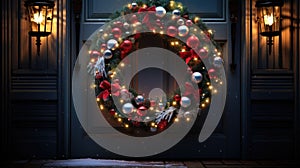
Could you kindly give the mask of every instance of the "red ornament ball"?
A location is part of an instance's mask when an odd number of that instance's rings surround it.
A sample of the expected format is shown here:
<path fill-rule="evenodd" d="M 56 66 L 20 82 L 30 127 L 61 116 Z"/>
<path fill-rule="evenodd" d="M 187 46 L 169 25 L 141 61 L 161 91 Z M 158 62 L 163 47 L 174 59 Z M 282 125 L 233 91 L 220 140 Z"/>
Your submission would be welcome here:
<path fill-rule="evenodd" d="M 138 21 L 138 17 L 136 15 L 132 15 L 132 18 L 131 16 L 130 21 L 132 24 L 137 22 Z"/>
<path fill-rule="evenodd" d="M 104 44 L 101 44 L 100 50 L 104 51 L 105 49 L 106 51 L 107 45 L 103 43 Z"/>
<path fill-rule="evenodd" d="M 187 26 L 192 26 L 193 24 L 194 23 L 190 20 L 187 20 L 186 23 Z"/>
<path fill-rule="evenodd" d="M 142 106 L 138 108 L 137 113 L 139 116 L 145 116 L 147 113 L 147 108 L 144 106 Z"/>
<path fill-rule="evenodd" d="M 123 23 L 120 21 L 116 21 L 114 22 L 113 23 L 114 27 L 122 28 L 123 27 Z"/>
<path fill-rule="evenodd" d="M 197 48 L 199 46 L 200 42 L 197 36 L 194 35 L 190 36 L 187 40 L 187 45 L 192 48 Z"/>
<path fill-rule="evenodd" d="M 175 37 L 177 35 L 178 31 L 178 29 L 174 26 L 169 26 L 167 29 L 167 35 L 172 36 L 170 37 Z"/>
<path fill-rule="evenodd" d="M 174 97 L 174 100 L 178 102 L 178 101 L 182 100 L 181 99 L 180 95 L 176 94 Z"/>
<path fill-rule="evenodd" d="M 116 27 L 112 29 L 112 33 L 114 37 L 118 39 L 119 38 L 121 37 L 122 33 L 121 29 L 117 27 Z"/>
<path fill-rule="evenodd" d="M 100 52 L 95 50 L 94 50 L 90 52 L 90 59 L 94 59 L 94 60 L 98 59 L 98 56 L 101 56 Z"/>
<path fill-rule="evenodd" d="M 129 40 L 124 40 L 121 44 L 120 46 L 121 50 L 127 53 L 127 52 L 131 51 L 131 50 L 133 46 L 132 42 Z"/>
<path fill-rule="evenodd" d="M 208 51 L 206 49 L 202 48 L 199 50 L 199 57 L 202 59 L 204 59 L 208 57 Z"/>
<path fill-rule="evenodd" d="M 116 112 L 115 109 L 110 109 L 109 113 L 113 116 L 115 116 Z"/>
<path fill-rule="evenodd" d="M 217 78 L 216 70 L 212 68 L 208 70 L 208 74 L 211 80 L 212 79 Z"/>

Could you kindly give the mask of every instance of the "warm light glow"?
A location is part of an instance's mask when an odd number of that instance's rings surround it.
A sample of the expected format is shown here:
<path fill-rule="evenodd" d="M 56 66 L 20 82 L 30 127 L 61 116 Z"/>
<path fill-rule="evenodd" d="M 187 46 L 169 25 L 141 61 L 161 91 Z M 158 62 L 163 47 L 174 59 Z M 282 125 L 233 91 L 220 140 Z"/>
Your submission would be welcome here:
<path fill-rule="evenodd" d="M 176 100 L 175 102 L 174 100 L 172 103 L 173 106 L 176 106 L 177 104 Z"/>
<path fill-rule="evenodd" d="M 38 24 L 41 24 L 43 22 L 44 18 L 42 14 L 40 13 L 35 13 L 33 17 L 34 17 L 33 20 L 35 22 Z"/>
<path fill-rule="evenodd" d="M 129 128 L 129 125 L 127 124 L 125 124 L 125 128 Z"/>
<path fill-rule="evenodd" d="M 273 19 L 273 14 L 269 14 L 271 15 L 264 15 L 264 19 L 265 25 L 272 26 L 273 25 L 273 21 L 274 17 Z"/>
<path fill-rule="evenodd" d="M 125 65 L 123 62 L 119 65 L 122 67 L 126 66 Z"/>
<path fill-rule="evenodd" d="M 122 118 L 118 118 L 118 122 L 122 122 Z"/>
<path fill-rule="evenodd" d="M 96 98 L 96 101 L 99 102 L 100 100 L 100 98 Z"/>
<path fill-rule="evenodd" d="M 176 122 L 179 122 L 179 119 L 177 118 L 176 117 L 174 121 Z"/>
<path fill-rule="evenodd" d="M 100 105 L 100 110 L 103 110 L 104 108 L 104 106 L 102 105 Z"/>
<path fill-rule="evenodd" d="M 194 20 L 195 24 L 196 23 L 201 19 L 199 17 L 195 17 Z"/>
<path fill-rule="evenodd" d="M 153 123 L 152 121 L 151 126 L 154 127 L 155 125 L 154 121 Z"/>

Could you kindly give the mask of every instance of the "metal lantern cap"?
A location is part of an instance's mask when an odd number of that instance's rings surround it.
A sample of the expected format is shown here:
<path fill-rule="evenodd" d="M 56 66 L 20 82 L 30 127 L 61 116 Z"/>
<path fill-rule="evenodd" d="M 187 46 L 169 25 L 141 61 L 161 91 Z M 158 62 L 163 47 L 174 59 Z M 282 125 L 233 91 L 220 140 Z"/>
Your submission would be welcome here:
<path fill-rule="evenodd" d="M 26 2 L 25 0 L 25 5 L 26 7 L 31 6 L 48 6 L 53 8 L 54 6 L 54 1 L 52 0 L 43 0 L 45 1 L 39 0 L 27 0 Z"/>
<path fill-rule="evenodd" d="M 284 3 L 283 0 L 257 0 L 255 6 L 256 7 L 266 7 L 277 6 L 281 6 L 279 7 L 283 6 Z"/>

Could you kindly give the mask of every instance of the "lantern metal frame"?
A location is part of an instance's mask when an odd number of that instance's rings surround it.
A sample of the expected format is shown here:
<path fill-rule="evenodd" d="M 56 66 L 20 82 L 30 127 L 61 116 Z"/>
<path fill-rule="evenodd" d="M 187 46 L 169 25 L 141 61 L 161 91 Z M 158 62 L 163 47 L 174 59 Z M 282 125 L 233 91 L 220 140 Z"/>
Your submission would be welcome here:
<path fill-rule="evenodd" d="M 284 4 L 283 0 L 257 0 L 255 6 L 257 9 L 257 22 L 259 27 L 258 27 L 260 35 L 267 37 L 267 44 L 269 47 L 269 54 L 271 54 L 272 44 L 273 46 L 273 37 L 277 36 L 281 36 L 282 22 L 281 24 L 282 17 L 281 15 L 282 11 L 282 7 Z"/>
<path fill-rule="evenodd" d="M 30 37 L 36 37 L 37 54 L 39 57 L 40 53 L 41 37 L 45 37 L 49 36 L 52 32 L 53 13 L 55 4 L 53 0 L 26 0 L 24 5 L 27 9 L 30 25 L 30 31 L 28 32 Z"/>

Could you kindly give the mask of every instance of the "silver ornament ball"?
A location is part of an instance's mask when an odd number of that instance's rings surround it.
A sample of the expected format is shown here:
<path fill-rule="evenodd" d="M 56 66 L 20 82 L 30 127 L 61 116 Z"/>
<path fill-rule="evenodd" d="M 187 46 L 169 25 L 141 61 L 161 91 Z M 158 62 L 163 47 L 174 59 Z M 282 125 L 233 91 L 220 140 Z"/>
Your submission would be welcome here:
<path fill-rule="evenodd" d="M 218 68 L 221 68 L 223 64 L 223 59 L 221 57 L 217 56 L 218 57 L 214 57 L 213 61 L 213 65 Z"/>
<path fill-rule="evenodd" d="M 105 59 L 111 59 L 113 55 L 112 54 L 111 50 L 105 50 L 103 54 Z"/>
<path fill-rule="evenodd" d="M 118 43 L 115 39 L 111 39 L 107 41 L 107 48 L 110 49 L 116 49 L 118 45 Z"/>
<path fill-rule="evenodd" d="M 135 102 L 139 105 L 143 103 L 144 103 L 145 100 L 143 96 L 142 95 L 138 95 L 135 99 Z"/>
<path fill-rule="evenodd" d="M 179 18 L 181 14 L 180 10 L 176 9 L 172 11 L 172 14 L 176 17 L 174 18 Z"/>
<path fill-rule="evenodd" d="M 134 108 L 132 104 L 130 103 L 125 103 L 122 108 L 122 112 L 125 114 L 129 114 L 132 113 Z"/>
<path fill-rule="evenodd" d="M 156 16 L 161 18 L 165 16 L 166 12 L 165 8 L 164 8 L 161 6 L 157 7 L 156 8 Z"/>
<path fill-rule="evenodd" d="M 192 81 L 194 81 L 196 83 L 200 83 L 201 82 L 203 78 L 201 73 L 199 72 L 194 72 L 192 75 Z"/>
<path fill-rule="evenodd" d="M 178 29 L 178 35 L 182 37 L 186 36 L 189 32 L 189 28 L 187 26 L 183 25 L 181 26 L 179 26 Z"/>
<path fill-rule="evenodd" d="M 190 98 L 184 96 L 184 97 L 181 98 L 181 102 L 180 102 L 182 107 L 186 107 L 185 108 L 190 106 L 191 105 L 191 101 Z"/>

